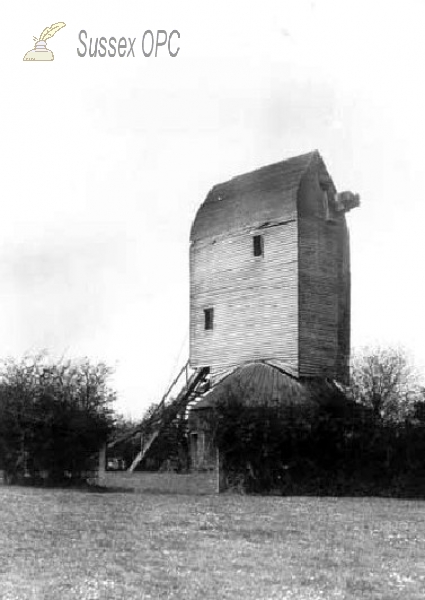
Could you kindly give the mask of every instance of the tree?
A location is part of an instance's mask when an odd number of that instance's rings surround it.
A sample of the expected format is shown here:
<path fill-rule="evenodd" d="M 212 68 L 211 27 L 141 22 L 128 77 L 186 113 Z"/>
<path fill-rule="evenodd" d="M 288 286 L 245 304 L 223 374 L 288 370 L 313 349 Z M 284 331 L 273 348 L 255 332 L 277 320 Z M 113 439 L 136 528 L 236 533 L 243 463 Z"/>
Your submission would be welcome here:
<path fill-rule="evenodd" d="M 8 359 L 0 362 L 0 456 L 1 466 L 12 479 L 24 473 L 34 478 L 44 471 L 51 480 L 58 481 L 66 477 L 81 477 L 82 473 L 89 468 L 92 457 L 106 438 L 113 425 L 112 405 L 116 396 L 107 382 L 113 370 L 103 363 L 92 364 L 87 360 L 53 360 L 45 352 L 32 356 L 26 356 L 20 360 Z"/>
<path fill-rule="evenodd" d="M 397 347 L 384 348 L 380 347 L 367 347 L 355 353 L 352 363 L 351 382 L 350 388 L 353 399 L 371 410 L 376 419 L 383 422 L 392 423 L 404 420 L 411 412 L 420 392 L 419 377 L 408 354 L 403 348 Z"/>

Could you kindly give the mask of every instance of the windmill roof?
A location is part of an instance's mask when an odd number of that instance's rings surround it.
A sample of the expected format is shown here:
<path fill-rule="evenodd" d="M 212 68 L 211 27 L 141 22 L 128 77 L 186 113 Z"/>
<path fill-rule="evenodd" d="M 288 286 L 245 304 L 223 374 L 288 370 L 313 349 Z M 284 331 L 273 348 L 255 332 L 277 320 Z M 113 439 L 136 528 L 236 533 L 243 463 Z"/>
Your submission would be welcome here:
<path fill-rule="evenodd" d="M 302 178 L 312 164 L 319 164 L 329 177 L 322 159 L 318 151 L 314 151 L 263 167 L 248 173 L 234 177 L 227 182 L 215 185 L 208 194 L 198 211 L 192 226 L 191 235 L 191 242 L 250 226 L 254 226 L 276 221 L 288 215 L 288 210 L 296 216 L 296 202 L 298 189 Z"/>

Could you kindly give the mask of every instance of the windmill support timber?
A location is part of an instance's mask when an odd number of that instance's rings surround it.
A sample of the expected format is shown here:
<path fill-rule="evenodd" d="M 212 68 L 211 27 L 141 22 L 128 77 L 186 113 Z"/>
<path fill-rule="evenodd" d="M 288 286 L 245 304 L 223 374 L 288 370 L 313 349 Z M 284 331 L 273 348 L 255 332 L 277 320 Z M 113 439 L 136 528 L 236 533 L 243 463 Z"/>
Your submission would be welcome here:
<path fill-rule="evenodd" d="M 108 443 L 108 449 L 111 449 L 118 444 L 123 442 L 140 433 L 141 435 L 141 448 L 128 469 L 128 472 L 133 472 L 143 459 L 147 456 L 155 441 L 159 437 L 166 434 L 167 430 L 177 418 L 186 418 L 188 410 L 202 394 L 205 389 L 209 373 L 209 368 L 205 367 L 196 369 L 189 376 L 189 363 L 187 362 L 173 381 L 162 398 L 151 417 L 134 429 L 120 437 Z M 183 377 L 184 374 L 183 386 L 173 400 L 171 394 Z"/>

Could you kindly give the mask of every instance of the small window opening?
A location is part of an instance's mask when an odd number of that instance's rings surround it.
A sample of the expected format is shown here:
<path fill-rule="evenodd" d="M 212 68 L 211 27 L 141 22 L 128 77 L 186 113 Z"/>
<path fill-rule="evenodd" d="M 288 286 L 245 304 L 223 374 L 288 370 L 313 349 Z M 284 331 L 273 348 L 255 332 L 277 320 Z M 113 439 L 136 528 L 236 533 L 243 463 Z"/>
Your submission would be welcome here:
<path fill-rule="evenodd" d="M 330 216 L 329 205 L 329 200 L 328 191 L 322 187 L 322 197 L 323 213 L 325 220 L 329 220 Z"/>
<path fill-rule="evenodd" d="M 264 254 L 264 249 L 263 236 L 261 235 L 256 235 L 254 236 L 253 237 L 253 252 L 254 256 L 263 256 Z"/>
<path fill-rule="evenodd" d="M 209 309 L 204 309 L 204 326 L 205 330 L 212 330 L 213 328 L 214 313 L 214 309 L 212 308 L 207 308 Z"/>

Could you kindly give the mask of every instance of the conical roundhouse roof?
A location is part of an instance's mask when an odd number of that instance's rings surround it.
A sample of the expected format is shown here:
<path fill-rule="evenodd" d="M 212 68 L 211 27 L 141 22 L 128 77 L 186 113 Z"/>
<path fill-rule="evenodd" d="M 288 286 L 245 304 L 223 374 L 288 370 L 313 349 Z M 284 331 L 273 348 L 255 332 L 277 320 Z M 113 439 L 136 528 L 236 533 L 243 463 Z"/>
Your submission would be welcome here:
<path fill-rule="evenodd" d="M 298 379 L 286 373 L 277 367 L 266 362 L 254 362 L 237 367 L 214 387 L 204 398 L 194 406 L 192 410 L 199 410 L 213 407 L 215 403 L 231 397 L 240 399 L 249 406 L 274 406 L 279 405 L 292 406 L 303 406 L 313 408 L 325 407 L 332 410 L 343 411 L 350 403 L 344 394 L 334 382 L 321 378 L 312 378 Z"/>

